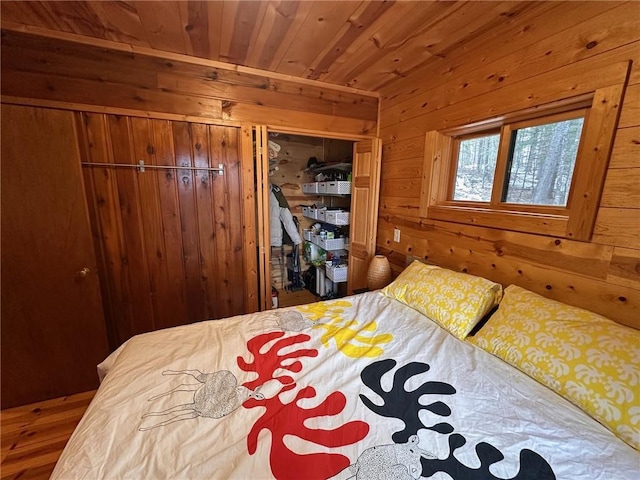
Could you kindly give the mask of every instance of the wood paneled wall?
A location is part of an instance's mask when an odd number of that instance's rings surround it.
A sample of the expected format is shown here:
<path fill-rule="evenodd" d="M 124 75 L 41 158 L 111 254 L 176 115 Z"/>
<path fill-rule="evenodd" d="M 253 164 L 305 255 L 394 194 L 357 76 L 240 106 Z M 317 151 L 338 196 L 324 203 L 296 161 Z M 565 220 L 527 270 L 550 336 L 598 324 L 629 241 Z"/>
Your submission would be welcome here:
<path fill-rule="evenodd" d="M 250 247 L 243 237 L 241 160 L 239 154 L 239 128 L 90 113 L 77 113 L 82 161 L 115 164 L 137 164 L 140 159 L 147 165 L 198 167 L 216 167 L 222 163 L 225 172 L 221 175 L 207 171 L 150 169 L 140 172 L 133 168 L 83 166 L 83 170 L 98 261 L 111 346 L 116 347 L 134 334 L 206 319 L 226 317 L 247 312 L 245 300 L 248 283 L 243 277 L 245 248 Z"/>
<path fill-rule="evenodd" d="M 375 94 L 362 94 L 346 87 L 324 86 L 320 82 L 305 81 L 267 73 L 262 74 L 230 65 L 168 53 L 158 56 L 157 52 L 136 53 L 117 44 L 101 41 L 97 46 L 3 30 L 2 35 L 2 93 L 5 101 L 40 101 L 58 107 L 87 111 L 117 113 L 186 120 L 204 123 L 222 123 L 237 126 L 244 122 L 293 129 L 302 129 L 356 136 L 375 135 L 377 127 L 378 99 Z M 104 48 L 103 43 L 114 48 Z"/>
<path fill-rule="evenodd" d="M 604 2 L 560 2 L 546 15 L 529 19 L 526 12 L 513 16 L 476 39 L 475 48 L 456 51 L 431 61 L 428 65 L 382 91 L 380 120 L 383 154 L 377 248 L 389 254 L 397 270 L 404 268 L 406 261 L 416 257 L 457 270 L 485 276 L 506 285 L 514 283 L 549 297 L 592 310 L 619 321 L 636 325 L 640 314 L 640 105 L 640 17 L 637 4 Z M 421 218 L 418 213 L 426 132 L 483 120 L 532 106 L 559 95 L 570 97 L 581 89 L 596 88 L 605 80 L 600 73 L 629 59 L 633 62 L 592 241 L 581 242 L 541 235 L 527 234 Z M 401 228 L 401 243 L 393 242 L 393 229 Z"/>

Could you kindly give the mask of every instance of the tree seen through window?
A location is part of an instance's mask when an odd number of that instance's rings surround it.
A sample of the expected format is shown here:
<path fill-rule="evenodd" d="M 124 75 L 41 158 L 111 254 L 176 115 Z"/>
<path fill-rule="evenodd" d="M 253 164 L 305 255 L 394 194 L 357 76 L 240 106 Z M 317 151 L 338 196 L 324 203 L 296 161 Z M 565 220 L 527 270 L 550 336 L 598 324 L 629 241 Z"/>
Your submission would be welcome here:
<path fill-rule="evenodd" d="M 522 127 L 511 131 L 508 157 L 506 166 L 504 186 L 498 184 L 500 201 L 511 204 L 560 206 L 566 206 L 581 136 L 584 117 L 579 117 L 545 124 Z M 460 138 L 457 145 L 457 160 L 452 197 L 453 201 L 491 202 L 501 138 L 501 134 L 488 134 L 469 138 Z"/>
<path fill-rule="evenodd" d="M 477 201 L 486 202 L 490 201 L 494 179 L 500 136 L 497 134 L 468 139 L 460 141 L 459 146 L 457 169 L 455 180 L 453 199 L 459 201 Z"/>
<path fill-rule="evenodd" d="M 508 203 L 542 205 L 566 206 L 583 124 L 583 117 L 569 120 L 520 129 L 514 132 L 515 141 L 511 161 L 511 167 L 508 171 L 508 183 L 503 200 Z"/>

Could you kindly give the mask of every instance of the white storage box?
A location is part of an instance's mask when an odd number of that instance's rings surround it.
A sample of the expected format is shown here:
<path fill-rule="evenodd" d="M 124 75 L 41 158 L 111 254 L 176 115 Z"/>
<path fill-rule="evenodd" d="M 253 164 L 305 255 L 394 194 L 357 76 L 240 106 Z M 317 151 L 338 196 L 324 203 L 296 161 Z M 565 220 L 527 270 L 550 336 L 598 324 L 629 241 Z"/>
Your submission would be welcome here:
<path fill-rule="evenodd" d="M 318 193 L 318 184 L 319 183 L 316 182 L 312 183 L 303 183 L 302 188 L 302 192 L 306 194 L 314 194 Z"/>
<path fill-rule="evenodd" d="M 335 225 L 349 225 L 349 212 L 346 212 L 338 210 L 329 210 L 326 212 L 325 221 L 328 223 Z"/>
<path fill-rule="evenodd" d="M 307 217 L 313 219 L 317 219 L 317 209 L 312 207 L 308 207 Z"/>
<path fill-rule="evenodd" d="M 327 212 L 326 208 L 320 208 L 315 211 L 317 212 L 316 219 L 323 221 L 325 221 Z"/>
<path fill-rule="evenodd" d="M 304 240 L 311 241 L 312 239 L 312 230 L 310 229 L 303 229 L 303 236 Z"/>
<path fill-rule="evenodd" d="M 326 266 L 325 270 L 327 278 L 328 278 L 332 281 L 337 283 L 342 282 L 347 282 L 347 277 L 348 269 L 347 265 L 340 265 L 336 266 Z"/>
<path fill-rule="evenodd" d="M 322 248 L 326 250 L 339 250 L 344 249 L 345 238 L 329 239 L 323 239 L 317 236 L 317 244 Z"/>
<path fill-rule="evenodd" d="M 325 190 L 324 193 L 331 194 L 351 194 L 351 181 L 332 181 L 330 182 L 326 182 Z"/>
<path fill-rule="evenodd" d="M 317 193 L 327 193 L 327 182 L 321 182 L 317 183 L 318 187 Z"/>

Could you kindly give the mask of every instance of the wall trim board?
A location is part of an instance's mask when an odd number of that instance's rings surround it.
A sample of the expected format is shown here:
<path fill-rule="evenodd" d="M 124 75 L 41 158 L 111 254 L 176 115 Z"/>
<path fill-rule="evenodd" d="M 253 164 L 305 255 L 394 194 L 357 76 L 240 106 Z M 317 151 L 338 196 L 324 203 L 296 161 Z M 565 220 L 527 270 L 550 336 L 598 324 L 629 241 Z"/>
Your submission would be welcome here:
<path fill-rule="evenodd" d="M 282 108 L 266 107 L 241 103 L 231 103 L 227 105 L 223 101 L 222 117 L 228 120 L 245 121 L 246 118 L 252 118 L 252 123 L 270 126 L 274 128 L 292 128 L 291 125 L 302 125 L 306 124 L 320 125 L 324 128 L 308 129 L 322 132 L 340 132 L 346 136 L 355 135 L 365 138 L 374 138 L 375 126 L 374 122 L 346 117 L 334 116 L 310 112 L 295 111 Z"/>
<path fill-rule="evenodd" d="M 241 194 L 243 199 L 242 218 L 245 246 L 244 252 L 245 300 L 245 313 L 252 313 L 259 311 L 258 272 L 258 261 L 256 253 L 258 247 L 256 225 L 256 195 L 254 181 L 255 170 L 254 165 L 253 136 L 253 127 L 248 124 L 243 124 L 240 131 L 240 147 L 239 158 L 241 166 Z"/>
<path fill-rule="evenodd" d="M 109 40 L 100 39 L 67 32 L 57 31 L 35 26 L 25 25 L 3 20 L 0 25 L 2 29 L 44 37 L 62 40 L 119 51 L 172 60 L 203 66 L 222 69 L 236 72 L 268 77 L 289 82 L 307 85 L 376 98 L 380 97 L 378 92 L 371 91 L 299 77 L 228 63 L 216 61 L 198 57 L 117 42 Z"/>
<path fill-rule="evenodd" d="M 75 111 L 82 112 L 109 114 L 165 120 L 233 127 L 242 127 L 246 122 L 224 119 L 214 119 L 207 117 L 201 117 L 162 112 L 138 110 L 61 101 L 0 95 L 0 103 Z M 321 130 L 297 128 L 275 124 L 267 124 L 268 129 L 275 132 L 354 141 L 376 137 L 371 134 L 352 134 Z"/>
<path fill-rule="evenodd" d="M 42 99 L 12 96 L 10 95 L 0 95 L 0 103 L 67 110 L 96 113 L 110 114 L 176 121 L 235 127 L 240 127 L 242 122 L 225 119 L 216 119 L 209 117 L 203 117 L 154 111 L 138 110 L 106 106 Z"/>
<path fill-rule="evenodd" d="M 275 132 L 283 134 L 299 135 L 322 138 L 331 139 L 356 141 L 366 139 L 377 138 L 372 134 L 352 134 L 335 132 L 302 128 L 298 128 L 267 123 L 266 126 L 269 132 Z"/>

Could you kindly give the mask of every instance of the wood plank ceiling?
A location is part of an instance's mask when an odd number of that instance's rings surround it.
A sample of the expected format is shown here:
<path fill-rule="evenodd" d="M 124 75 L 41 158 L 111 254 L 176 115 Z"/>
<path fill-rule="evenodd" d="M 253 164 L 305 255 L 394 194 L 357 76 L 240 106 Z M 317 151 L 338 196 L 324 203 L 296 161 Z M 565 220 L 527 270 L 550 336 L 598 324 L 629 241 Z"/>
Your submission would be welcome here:
<path fill-rule="evenodd" d="M 163 51 L 183 54 L 371 91 L 375 91 L 407 75 L 416 68 L 445 57 L 453 50 L 477 47 L 473 40 L 488 34 L 509 22 L 518 21 L 519 16 L 540 7 L 541 2 L 429 1 L 247 1 L 1 1 L 2 27 L 45 34 L 49 31 L 63 32 Z"/>

